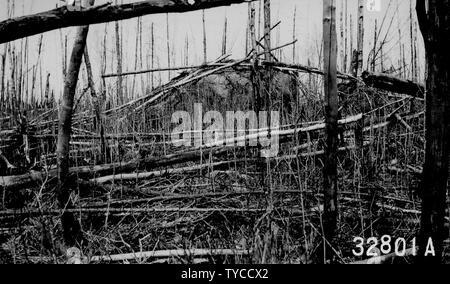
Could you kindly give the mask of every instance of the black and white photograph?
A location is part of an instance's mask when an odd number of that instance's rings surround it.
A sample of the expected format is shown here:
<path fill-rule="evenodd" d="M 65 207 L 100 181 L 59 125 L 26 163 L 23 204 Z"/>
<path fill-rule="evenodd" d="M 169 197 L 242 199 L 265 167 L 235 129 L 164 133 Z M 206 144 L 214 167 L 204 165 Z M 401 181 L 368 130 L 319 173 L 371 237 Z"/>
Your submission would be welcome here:
<path fill-rule="evenodd" d="M 449 194 L 450 154 L 450 0 L 0 0 L 0 264 L 145 264 L 156 267 L 155 273 L 165 273 L 174 280 L 232 280 L 277 279 L 274 265 L 281 265 L 294 273 L 296 265 L 379 265 L 450 264 L 450 200 Z"/>

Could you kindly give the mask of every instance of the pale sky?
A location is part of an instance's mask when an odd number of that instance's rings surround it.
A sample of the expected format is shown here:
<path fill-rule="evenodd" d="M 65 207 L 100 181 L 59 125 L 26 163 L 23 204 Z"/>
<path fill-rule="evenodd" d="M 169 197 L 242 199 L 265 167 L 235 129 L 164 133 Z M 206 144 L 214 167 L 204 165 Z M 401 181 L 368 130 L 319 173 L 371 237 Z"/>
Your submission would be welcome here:
<path fill-rule="evenodd" d="M 294 10 L 297 9 L 296 24 L 297 52 L 296 63 L 307 64 L 309 60 L 313 66 L 318 66 L 318 55 L 321 47 L 322 25 L 322 0 L 272 0 L 272 24 L 281 20 L 280 26 L 272 32 L 272 46 L 280 45 L 293 41 L 293 22 Z M 413 0 L 379 0 L 381 4 L 381 12 L 365 12 L 365 39 L 366 51 L 373 46 L 374 30 L 374 23 L 377 19 L 379 28 L 386 13 L 386 19 L 380 35 L 383 39 L 391 23 L 385 48 L 385 66 L 397 65 L 400 50 L 399 39 L 399 27 L 402 35 L 402 41 L 405 51 L 406 62 L 410 63 L 410 41 L 409 8 Z M 235 59 L 244 57 L 247 19 L 247 3 L 225 7 L 206 10 L 206 22 L 208 54 L 208 60 L 213 60 L 221 55 L 224 19 L 228 17 L 228 38 L 227 51 Z M 203 63 L 202 12 L 198 11 L 189 13 L 169 15 L 169 34 L 172 54 L 171 59 L 171 66 L 184 66 L 185 41 L 187 37 L 189 42 L 189 64 L 194 65 Z M 44 34 L 44 43 L 41 57 L 42 73 L 51 72 L 51 87 L 59 92 L 63 85 L 61 64 L 62 59 L 61 35 L 69 35 L 68 50 L 69 56 L 75 28 L 68 28 L 61 31 L 53 31 Z M 166 26 L 166 15 L 148 15 L 143 18 L 143 57 L 150 53 L 150 27 L 154 22 L 155 34 L 155 67 L 167 67 Z M 135 65 L 136 32 L 137 18 L 121 22 L 124 39 L 124 72 L 136 70 Z M 102 44 L 105 31 L 105 24 L 100 24 L 91 27 L 88 39 L 88 46 L 93 64 L 95 80 L 98 85 L 100 74 L 99 57 L 102 52 Z M 14 17 L 53 9 L 60 0 L 11 0 L 15 4 Z M 356 47 L 356 22 L 357 0 L 337 0 L 337 18 L 338 37 L 340 40 L 340 14 L 343 1 L 348 1 L 348 20 L 353 17 L 353 33 L 354 47 Z M 115 49 L 114 24 L 110 23 L 107 27 L 108 42 L 107 46 L 108 60 L 108 73 L 115 72 Z M 39 36 L 29 37 L 30 67 L 37 62 L 37 46 Z M 292 57 L 292 47 L 283 49 L 281 61 L 290 63 L 294 61 Z M 0 20 L 6 20 L 7 0 L 1 0 L 0 5 Z M 421 37 L 419 32 L 419 56 L 422 67 L 424 54 Z M 143 60 L 142 68 L 147 69 L 148 60 Z M 103 4 L 107 0 L 97 0 L 95 4 Z M 6 48 L 3 43 L 0 47 L 0 53 Z M 14 43 L 19 49 L 21 40 Z M 167 73 L 163 73 L 162 80 L 166 80 Z M 367 52 L 365 52 L 365 64 L 367 60 Z M 107 80 L 113 85 L 114 80 Z M 139 62 L 137 70 L 141 69 Z M 396 15 L 397 4 L 399 11 Z M 128 0 L 122 2 L 134 2 Z"/>

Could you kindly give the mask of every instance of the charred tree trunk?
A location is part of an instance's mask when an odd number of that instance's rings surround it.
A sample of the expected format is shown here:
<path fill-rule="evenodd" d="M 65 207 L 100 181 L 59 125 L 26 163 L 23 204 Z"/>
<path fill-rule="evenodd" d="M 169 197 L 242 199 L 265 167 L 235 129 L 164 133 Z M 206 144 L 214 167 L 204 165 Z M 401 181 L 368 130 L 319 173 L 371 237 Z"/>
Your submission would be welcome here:
<path fill-rule="evenodd" d="M 227 18 L 225 15 L 224 29 L 223 33 L 222 46 L 222 55 L 225 55 L 227 52 L 227 36 L 228 22 Z"/>
<path fill-rule="evenodd" d="M 51 107 L 49 105 L 50 89 L 50 73 L 47 73 L 46 82 L 45 92 L 44 97 L 44 103 L 43 101 L 44 109 L 46 110 Z"/>
<path fill-rule="evenodd" d="M 155 55 L 154 56 L 155 47 L 155 43 L 154 28 L 154 24 L 152 21 L 151 28 L 151 68 L 154 69 Z M 154 75 L 152 72 L 151 77 L 151 90 L 153 90 L 155 88 L 154 83 Z"/>
<path fill-rule="evenodd" d="M 271 52 L 271 0 L 264 0 L 264 57 L 266 62 L 270 62 L 273 60 Z M 266 67 L 266 72 L 264 75 L 264 85 L 263 89 L 264 91 L 262 99 L 265 110 L 269 110 L 271 107 L 271 95 L 272 89 L 271 91 L 272 86 L 271 82 L 272 82 L 272 67 Z"/>
<path fill-rule="evenodd" d="M 450 0 L 418 0 L 416 9 L 422 33 L 425 43 L 428 70 L 426 104 L 426 149 L 423 179 L 421 187 L 422 205 L 421 226 L 419 242 L 419 261 L 424 262 L 438 263 L 442 261 L 443 247 L 443 242 L 445 234 L 444 224 L 446 201 L 450 146 L 449 142 L 450 138 L 450 55 L 448 51 L 450 47 L 450 19 L 448 15 L 450 4 Z M 430 254 L 424 257 L 431 237 L 436 253 L 435 257 Z"/>
<path fill-rule="evenodd" d="M 70 180 L 70 143 L 73 108 L 74 104 L 74 98 L 81 64 L 86 45 L 87 36 L 89 31 L 89 26 L 78 28 L 70 60 L 70 65 L 65 80 L 65 84 L 60 109 L 59 126 L 57 147 L 58 169 L 58 188 L 57 195 L 59 206 L 63 209 L 69 209 L 73 206 L 71 203 L 70 196 L 73 189 Z M 66 245 L 71 246 L 75 245 L 80 233 L 80 225 L 72 213 L 65 212 L 62 216 L 62 223 L 64 238 Z M 93 5 L 94 0 L 89 0 L 89 4 Z"/>
<path fill-rule="evenodd" d="M 4 54 L 0 55 L 1 63 L 1 67 L 0 86 L 0 111 L 3 111 L 5 99 L 5 88 L 4 79 L 5 75 L 6 59 L 6 46 L 5 49 Z"/>
<path fill-rule="evenodd" d="M 252 66 L 253 66 L 251 75 L 252 77 L 252 81 L 254 100 L 254 109 L 256 113 L 260 113 L 259 112 L 261 108 L 260 104 L 260 84 L 258 67 L 257 50 L 256 26 L 256 18 L 255 20 L 256 15 L 255 4 L 250 2 L 248 7 L 249 11 L 249 40 L 251 44 L 252 56 Z"/>
<path fill-rule="evenodd" d="M 266 71 L 262 77 L 261 76 L 258 78 L 263 78 L 263 84 L 259 86 L 259 105 L 260 109 L 258 111 L 264 110 L 269 112 L 274 109 L 272 109 L 271 99 L 272 89 L 272 67 L 268 66 L 265 66 Z M 263 10 L 264 16 L 264 57 L 266 62 L 270 62 L 273 61 L 271 50 L 271 32 L 272 28 L 271 23 L 271 0 L 264 0 L 263 4 L 264 4 Z M 261 175 L 261 179 L 263 186 L 267 186 L 266 179 L 268 175 L 268 167 L 269 165 L 266 160 L 261 157 L 261 146 L 259 143 L 258 155 L 260 156 L 260 160 L 258 161 L 259 169 Z M 271 119 L 269 114 L 267 119 Z M 269 134 L 270 136 L 270 129 Z"/>
<path fill-rule="evenodd" d="M 251 48 L 252 57 L 251 64 L 252 62 L 251 78 L 253 90 L 254 102 L 254 110 L 258 115 L 262 109 L 261 87 L 261 74 L 259 70 L 259 62 L 257 56 L 258 41 L 256 35 L 256 9 L 254 3 L 249 3 L 249 29 Z M 261 160 L 258 160 L 258 170 L 261 174 L 260 179 L 262 185 L 264 180 L 264 176 L 263 171 L 264 171 L 264 167 Z M 261 146 L 258 142 L 258 157 L 261 153 Z"/>
<path fill-rule="evenodd" d="M 270 36 L 271 30 L 271 13 L 270 0 L 264 0 L 264 39 L 265 57 L 265 61 L 271 61 L 271 57 L 270 53 L 271 47 L 271 34 Z"/>
<path fill-rule="evenodd" d="M 167 56 L 167 65 L 170 70 L 171 67 L 171 54 L 170 41 L 170 37 L 169 20 L 169 14 L 166 14 L 166 38 Z M 169 79 L 169 81 L 171 77 L 171 73 L 170 71 L 168 73 Z M 205 31 L 204 32 L 205 34 Z"/>
<path fill-rule="evenodd" d="M 202 22 L 203 40 L 203 60 L 206 65 L 207 62 L 207 41 L 206 28 L 205 11 L 204 9 L 202 12 Z"/>
<path fill-rule="evenodd" d="M 254 108 L 255 112 L 259 114 L 262 106 L 260 90 L 261 86 L 261 79 L 258 65 L 259 65 L 257 54 L 258 43 L 257 39 L 256 30 L 256 9 L 254 3 L 248 3 L 249 17 L 249 39 L 251 50 L 252 58 L 251 62 L 252 66 L 251 78 L 253 90 L 254 102 Z"/>
<path fill-rule="evenodd" d="M 325 251 L 324 256 L 325 261 L 331 260 L 331 250 L 327 245 L 332 243 L 335 233 L 337 225 L 337 194 L 338 186 L 337 167 L 338 137 L 338 101 L 337 78 L 337 45 L 336 22 L 336 11 L 335 0 L 324 0 L 323 29 L 324 53 L 324 66 L 325 74 L 324 78 L 325 104 L 326 140 L 324 168 L 323 171 L 324 203 L 323 226 L 324 247 Z"/>
<path fill-rule="evenodd" d="M 364 46 L 364 9 L 365 1 L 363 0 L 358 0 L 358 24 L 357 45 L 357 51 L 355 61 L 356 59 L 355 65 L 356 67 L 354 71 L 354 75 L 357 76 L 361 75 L 363 68 Z"/>
<path fill-rule="evenodd" d="M 116 46 L 117 64 L 117 73 L 120 74 L 122 73 L 122 48 L 121 39 L 120 26 L 119 22 L 115 22 L 115 42 Z M 123 88 L 123 79 L 120 75 L 117 79 L 116 87 L 117 95 L 117 105 L 121 105 L 125 103 L 124 99 Z M 116 4 L 117 4 L 117 0 L 116 0 Z"/>

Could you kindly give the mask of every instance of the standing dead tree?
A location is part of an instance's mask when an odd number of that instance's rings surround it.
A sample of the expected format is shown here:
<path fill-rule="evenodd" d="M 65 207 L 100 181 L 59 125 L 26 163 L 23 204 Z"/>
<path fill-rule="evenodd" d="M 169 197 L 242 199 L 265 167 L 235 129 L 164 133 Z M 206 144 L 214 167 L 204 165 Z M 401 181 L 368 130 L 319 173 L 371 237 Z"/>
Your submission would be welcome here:
<path fill-rule="evenodd" d="M 171 68 L 171 53 L 170 38 L 170 34 L 169 19 L 169 15 L 167 12 L 166 17 L 166 38 L 167 56 L 167 64 L 168 68 Z M 170 79 L 171 77 L 171 72 L 169 71 L 168 75 Z"/>
<path fill-rule="evenodd" d="M 271 45 L 271 38 L 270 34 L 271 28 L 271 15 L 270 0 L 264 0 L 264 40 L 265 56 L 265 60 L 267 61 L 271 61 L 270 51 Z"/>
<path fill-rule="evenodd" d="M 227 35 L 228 21 L 226 16 L 225 15 L 224 26 L 223 34 L 222 45 L 222 55 L 226 55 L 227 51 Z"/>
<path fill-rule="evenodd" d="M 89 30 L 89 26 L 79 27 L 76 34 L 75 40 L 70 60 L 70 64 L 66 75 L 63 96 L 61 102 L 59 118 L 59 126 L 57 147 L 58 169 L 58 188 L 57 195 L 59 206 L 64 209 L 71 209 L 72 205 L 70 200 L 70 196 L 72 191 L 70 179 L 70 140 L 72 128 L 72 118 L 75 94 L 78 80 L 79 72 L 86 46 L 87 37 Z M 75 245 L 77 239 L 80 232 L 80 226 L 72 213 L 66 212 L 62 216 L 62 223 L 64 234 L 64 239 L 67 245 L 71 246 Z M 88 5 L 93 5 L 95 0 L 89 0 Z"/>
<path fill-rule="evenodd" d="M 271 53 L 271 0 L 264 0 L 264 57 L 265 61 L 269 62 L 273 61 L 273 57 Z M 263 86 L 264 93 L 262 99 L 264 108 L 267 110 L 271 108 L 271 100 L 272 86 L 270 82 L 272 81 L 272 76 L 271 67 L 266 67 L 267 71 L 264 77 L 264 88 Z"/>
<path fill-rule="evenodd" d="M 202 22 L 203 40 L 203 60 L 206 65 L 207 62 L 207 43 L 206 26 L 205 12 L 203 9 L 202 14 Z"/>
<path fill-rule="evenodd" d="M 364 9 L 365 1 L 363 0 L 358 0 L 358 23 L 357 44 L 357 50 L 354 56 L 353 61 L 354 59 L 354 63 L 353 76 L 357 76 L 361 75 L 363 69 L 364 51 Z"/>
<path fill-rule="evenodd" d="M 6 45 L 5 47 L 4 52 L 5 53 L 0 55 L 1 68 L 0 85 L 0 103 L 1 103 L 0 107 L 0 111 L 3 111 L 3 103 L 5 100 L 5 93 L 6 95 L 5 89 L 4 78 L 5 74 L 6 60 Z"/>
<path fill-rule="evenodd" d="M 270 62 L 273 60 L 273 56 L 271 53 L 271 0 L 264 0 L 263 5 L 264 3 L 263 13 L 264 11 L 264 55 L 265 61 Z M 263 107 L 265 111 L 272 110 L 271 98 L 272 90 L 272 84 L 269 82 L 272 82 L 272 71 L 271 67 L 266 66 L 266 71 L 262 78 L 263 78 L 263 86 L 260 87 L 260 90 L 263 90 L 263 94 L 259 93 L 260 97 L 259 96 L 260 103 L 259 107 Z M 268 164 L 261 158 L 259 162 L 259 171 L 261 172 L 263 185 L 264 183 Z M 258 149 L 259 156 L 261 156 L 261 149 Z"/>
<path fill-rule="evenodd" d="M 426 84 L 427 93 L 426 98 L 426 144 L 425 161 L 422 185 L 421 187 L 422 205 L 421 228 L 419 242 L 419 260 L 435 263 L 442 262 L 443 244 L 445 233 L 444 223 L 446 202 L 450 147 L 450 118 L 448 114 L 450 110 L 450 55 L 447 51 L 450 47 L 450 20 L 448 13 L 450 6 L 450 0 L 418 0 L 416 8 L 421 30 L 425 44 L 428 76 Z M 431 237 L 436 251 L 436 256 L 430 255 L 424 256 Z"/>
<path fill-rule="evenodd" d="M 256 9 L 254 3 L 248 3 L 249 15 L 249 39 L 251 46 L 251 53 L 252 57 L 251 64 L 252 68 L 251 77 L 252 84 L 254 96 L 254 109 L 257 114 L 261 110 L 261 106 L 260 89 L 261 88 L 260 81 L 260 76 L 258 64 L 257 52 L 257 48 L 256 27 Z"/>
<path fill-rule="evenodd" d="M 117 71 L 120 75 L 122 73 L 122 49 L 121 38 L 120 25 L 118 21 L 116 21 L 115 24 L 115 41 L 116 45 L 117 63 Z M 117 80 L 116 86 L 117 92 L 117 103 L 118 105 L 122 105 L 125 101 L 124 102 L 123 85 L 123 77 L 119 76 Z M 116 4 L 117 4 L 117 0 L 116 0 Z"/>
<path fill-rule="evenodd" d="M 336 9 L 335 0 L 324 0 L 323 21 L 324 62 L 324 69 L 325 115 L 326 129 L 325 133 L 326 137 L 325 157 L 323 173 L 324 201 L 323 227 L 324 247 L 325 251 L 324 258 L 328 261 L 331 257 L 327 248 L 329 243 L 331 243 L 334 237 L 337 224 L 337 192 L 338 188 L 337 165 L 338 139 L 338 101 L 337 78 L 337 45 L 336 22 Z"/>

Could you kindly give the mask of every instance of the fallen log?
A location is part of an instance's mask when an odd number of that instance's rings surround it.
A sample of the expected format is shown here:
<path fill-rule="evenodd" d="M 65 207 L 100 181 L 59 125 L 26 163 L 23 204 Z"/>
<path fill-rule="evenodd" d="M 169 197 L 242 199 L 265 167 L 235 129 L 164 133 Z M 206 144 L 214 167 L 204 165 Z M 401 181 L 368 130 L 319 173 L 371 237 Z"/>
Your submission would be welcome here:
<path fill-rule="evenodd" d="M 228 152 L 229 148 L 216 148 L 202 151 L 195 150 L 183 153 L 179 153 L 168 155 L 161 157 L 153 157 L 135 161 L 115 163 L 93 166 L 74 167 L 70 168 L 70 174 L 76 174 L 81 178 L 91 178 L 97 176 L 102 176 L 114 173 L 119 174 L 127 172 L 132 172 L 141 169 L 149 170 L 162 167 L 167 167 L 188 162 L 194 162 L 198 160 L 203 156 L 207 156 L 212 155 L 219 156 Z M 53 168 L 46 172 L 32 171 L 24 175 L 12 176 L 0 176 L 0 188 L 18 189 L 40 184 L 46 177 L 51 178 L 57 177 L 57 169 Z"/>
<path fill-rule="evenodd" d="M 37 216 L 60 216 L 65 213 L 90 214 L 123 216 L 164 213 L 212 213 L 216 212 L 229 213 L 246 213 L 259 214 L 267 212 L 267 208 L 190 208 L 171 207 L 169 208 L 90 208 L 60 209 L 40 210 L 42 209 L 26 210 L 28 209 L 20 210 L 12 210 L 0 211 L 0 219 L 9 217 L 22 218 Z M 289 210 L 285 209 L 284 211 L 294 214 L 302 214 L 305 212 L 298 210 Z"/>
<path fill-rule="evenodd" d="M 21 188 L 32 185 L 36 185 L 40 183 L 44 180 L 45 176 L 42 172 L 35 171 L 31 171 L 28 173 L 23 175 L 13 176 L 0 176 L 0 188 L 5 188 L 12 189 Z M 53 176 L 56 176 L 56 172 L 55 170 L 55 175 Z"/>
<path fill-rule="evenodd" d="M 251 255 L 251 251 L 247 250 L 229 249 L 189 249 L 187 250 L 181 249 L 177 250 L 169 250 L 146 252 L 140 252 L 134 253 L 113 255 L 107 256 L 97 256 L 91 257 L 90 262 L 113 261 L 127 261 L 139 259 L 158 258 L 167 258 L 190 257 L 220 256 L 242 256 Z"/>
<path fill-rule="evenodd" d="M 198 171 L 204 169 L 215 168 L 230 165 L 234 166 L 238 163 L 254 162 L 258 160 L 254 159 L 245 159 L 247 160 L 228 161 L 213 163 L 208 163 L 200 165 L 180 168 L 170 169 L 159 171 L 137 173 L 123 174 L 118 174 L 91 179 L 90 182 L 96 184 L 103 184 L 118 181 L 136 181 L 163 176 L 163 175 L 180 174 L 184 174 L 193 172 Z M 299 157 L 305 158 L 306 157 L 313 157 L 323 155 L 325 151 L 321 150 L 310 153 L 299 153 L 299 154 L 283 156 L 274 158 L 275 162 L 276 161 L 291 159 L 295 159 Z M 342 147 L 338 149 L 339 152 L 343 152 L 355 149 L 355 146 L 348 146 L 346 147 Z M 365 142 L 364 147 L 370 145 L 370 142 Z"/>
<path fill-rule="evenodd" d="M 258 138 L 263 137 L 268 137 L 269 133 L 269 129 L 259 129 L 258 133 L 253 133 L 248 135 L 232 138 L 228 138 L 197 147 L 195 148 L 198 150 L 211 148 L 218 147 L 226 145 L 235 145 L 239 143 L 250 141 L 257 141 Z M 270 136 L 278 135 L 280 138 L 292 136 L 298 134 L 324 130 L 326 125 L 323 123 L 319 123 L 310 126 L 287 129 L 286 130 L 274 129 L 275 128 L 270 129 Z M 346 125 L 350 124 L 355 123 L 362 120 L 364 115 L 358 114 L 338 121 L 338 125 Z"/>
<path fill-rule="evenodd" d="M 16 132 L 16 130 L 3 130 L 1 131 L 0 132 L 0 136 L 7 136 L 14 135 Z"/>
<path fill-rule="evenodd" d="M 167 137 L 171 135 L 169 134 L 157 133 L 138 133 L 134 134 L 109 134 L 105 135 L 105 139 L 112 140 L 126 140 L 147 139 L 155 139 L 153 138 L 163 139 L 163 137 Z M 94 134 L 95 135 L 90 135 L 84 134 L 86 135 L 73 135 L 70 137 L 74 140 L 100 140 L 102 136 L 98 135 Z M 55 138 L 55 134 L 37 134 L 35 135 L 30 135 L 30 137 L 40 139 L 46 139 Z"/>
<path fill-rule="evenodd" d="M 84 264 L 103 262 L 111 262 L 130 261 L 134 260 L 141 261 L 147 259 L 167 259 L 185 257 L 192 257 L 196 258 L 200 257 L 219 256 L 248 256 L 252 254 L 252 250 L 236 249 L 178 249 L 174 250 L 166 250 L 120 254 L 113 255 L 95 256 L 88 258 L 80 256 L 79 262 L 75 263 Z M 53 261 L 52 257 L 28 257 L 32 262 L 39 263 L 43 261 Z"/>
<path fill-rule="evenodd" d="M 116 163 L 93 166 L 91 167 L 87 166 L 70 168 L 70 174 L 76 174 L 81 178 L 91 178 L 95 176 L 103 176 L 114 172 L 118 174 L 126 172 L 131 172 L 140 169 L 145 169 L 149 170 L 161 167 L 169 166 L 200 159 L 202 155 L 210 155 L 208 154 L 219 155 L 225 153 L 229 149 L 212 149 L 209 151 L 191 151 L 183 153 L 174 154 L 156 158 L 148 158 L 141 160 L 122 163 Z M 0 188 L 19 189 L 39 184 L 48 177 L 49 178 L 53 178 L 57 177 L 57 169 L 53 168 L 47 172 L 32 171 L 24 175 L 12 176 L 0 176 Z"/>
<path fill-rule="evenodd" d="M 0 44 L 26 37 L 50 31 L 73 26 L 82 26 L 123 20 L 151 14 L 172 13 L 177 13 L 193 11 L 248 2 L 248 0 L 197 0 L 192 4 L 188 1 L 160 0 L 148 0 L 139 2 L 117 5 L 112 5 L 109 3 L 89 8 L 84 8 L 78 11 L 72 10 L 65 6 L 37 14 L 19 17 L 0 22 Z"/>
<path fill-rule="evenodd" d="M 210 67 L 219 67 L 225 65 L 222 63 L 218 64 L 208 64 L 189 66 L 184 66 L 168 68 L 162 68 L 150 69 L 138 71 L 128 72 L 124 72 L 119 74 L 117 73 L 102 75 L 102 78 L 121 77 L 123 77 L 133 75 L 137 75 L 142 74 L 159 72 L 170 71 L 175 71 L 188 70 L 201 68 Z"/>
<path fill-rule="evenodd" d="M 79 178 L 87 178 L 100 177 L 114 173 L 117 175 L 124 173 L 143 169 L 148 170 L 164 167 L 168 167 L 188 162 L 194 162 L 199 160 L 204 156 L 212 155 L 216 157 L 227 153 L 231 148 L 224 145 L 235 145 L 240 142 L 245 141 L 249 141 L 268 134 L 269 130 L 263 130 L 258 133 L 220 141 L 192 149 L 186 152 L 177 153 L 160 157 L 153 157 L 127 162 L 123 162 L 93 166 L 76 167 L 70 168 L 70 174 L 77 174 Z M 57 169 L 52 169 L 47 172 L 38 172 L 34 171 L 21 176 L 14 176 L 0 177 L 0 187 L 11 189 L 24 188 L 31 185 L 36 185 L 43 181 L 47 177 L 52 178 L 57 177 Z M 282 138 L 291 136 L 296 134 L 323 130 L 325 126 L 324 122 L 314 125 L 295 129 L 271 131 L 272 135 L 277 134 Z M 339 124 L 344 125 L 354 123 L 361 120 L 364 117 L 360 114 L 339 121 Z M 111 180 L 111 177 L 106 178 Z"/>
<path fill-rule="evenodd" d="M 385 168 L 389 171 L 393 173 L 402 174 L 411 174 L 417 177 L 418 178 L 422 178 L 423 174 L 423 170 L 421 169 L 415 168 L 411 166 L 407 166 L 407 168 L 406 169 L 402 169 L 394 166 L 390 166 L 390 167 Z"/>
<path fill-rule="evenodd" d="M 401 94 L 405 94 L 410 96 L 423 99 L 425 96 L 425 86 L 414 82 L 409 80 L 401 79 L 395 77 L 391 75 L 380 73 L 374 73 L 366 71 L 362 73 L 362 78 L 365 84 L 374 88 L 381 89 L 387 91 Z"/>
<path fill-rule="evenodd" d="M 168 91 L 174 88 L 179 87 L 190 82 L 192 78 L 198 75 L 205 68 L 201 68 L 194 71 L 189 75 L 183 74 L 173 79 L 166 85 L 160 86 L 155 89 L 151 91 L 151 93 L 145 96 L 136 99 L 126 103 L 122 105 L 105 111 L 104 114 L 107 115 L 111 113 L 117 112 L 130 107 L 136 104 L 140 104 L 147 100 L 155 101 L 160 98 Z M 214 64 L 216 64 L 229 57 L 229 55 L 223 55 L 214 61 L 205 65 L 205 67 Z"/>
<path fill-rule="evenodd" d="M 261 65 L 267 67 L 272 67 L 277 68 L 281 70 L 285 70 L 296 71 L 314 74 L 319 75 L 324 75 L 323 71 L 315 67 L 305 66 L 307 65 L 294 64 L 290 64 L 278 62 L 263 61 L 262 60 Z M 337 76 L 339 79 L 350 80 L 356 80 L 356 78 L 351 75 L 338 72 Z"/>
<path fill-rule="evenodd" d="M 249 141 L 268 134 L 268 130 L 260 130 L 260 132 L 255 134 L 219 141 L 189 150 L 185 152 L 181 152 L 160 157 L 156 157 L 146 158 L 141 160 L 124 163 L 115 163 L 107 165 L 103 165 L 92 167 L 86 167 L 72 168 L 71 172 L 81 175 L 92 173 L 94 173 L 98 176 L 101 176 L 108 172 L 113 172 L 117 174 L 133 171 L 140 169 L 150 170 L 162 167 L 167 167 L 179 164 L 198 161 L 204 156 L 212 155 L 217 157 L 226 153 L 231 149 L 225 145 L 236 145 L 240 142 L 245 141 Z M 315 125 L 293 129 L 285 130 L 271 130 L 272 135 L 278 134 L 281 138 L 291 136 L 297 133 L 303 133 L 323 130 L 325 127 L 325 123 L 320 123 Z M 362 114 L 346 118 L 339 121 L 339 125 L 347 125 L 361 120 L 363 117 Z"/>
<path fill-rule="evenodd" d="M 126 174 L 112 175 L 89 180 L 91 182 L 99 184 L 104 184 L 109 182 L 120 181 L 138 181 L 170 174 L 184 174 L 210 168 L 215 168 L 231 164 L 235 165 L 236 161 L 228 161 L 224 162 L 220 162 L 211 164 L 205 164 L 180 168 L 171 169 L 160 171 L 137 173 Z"/>

